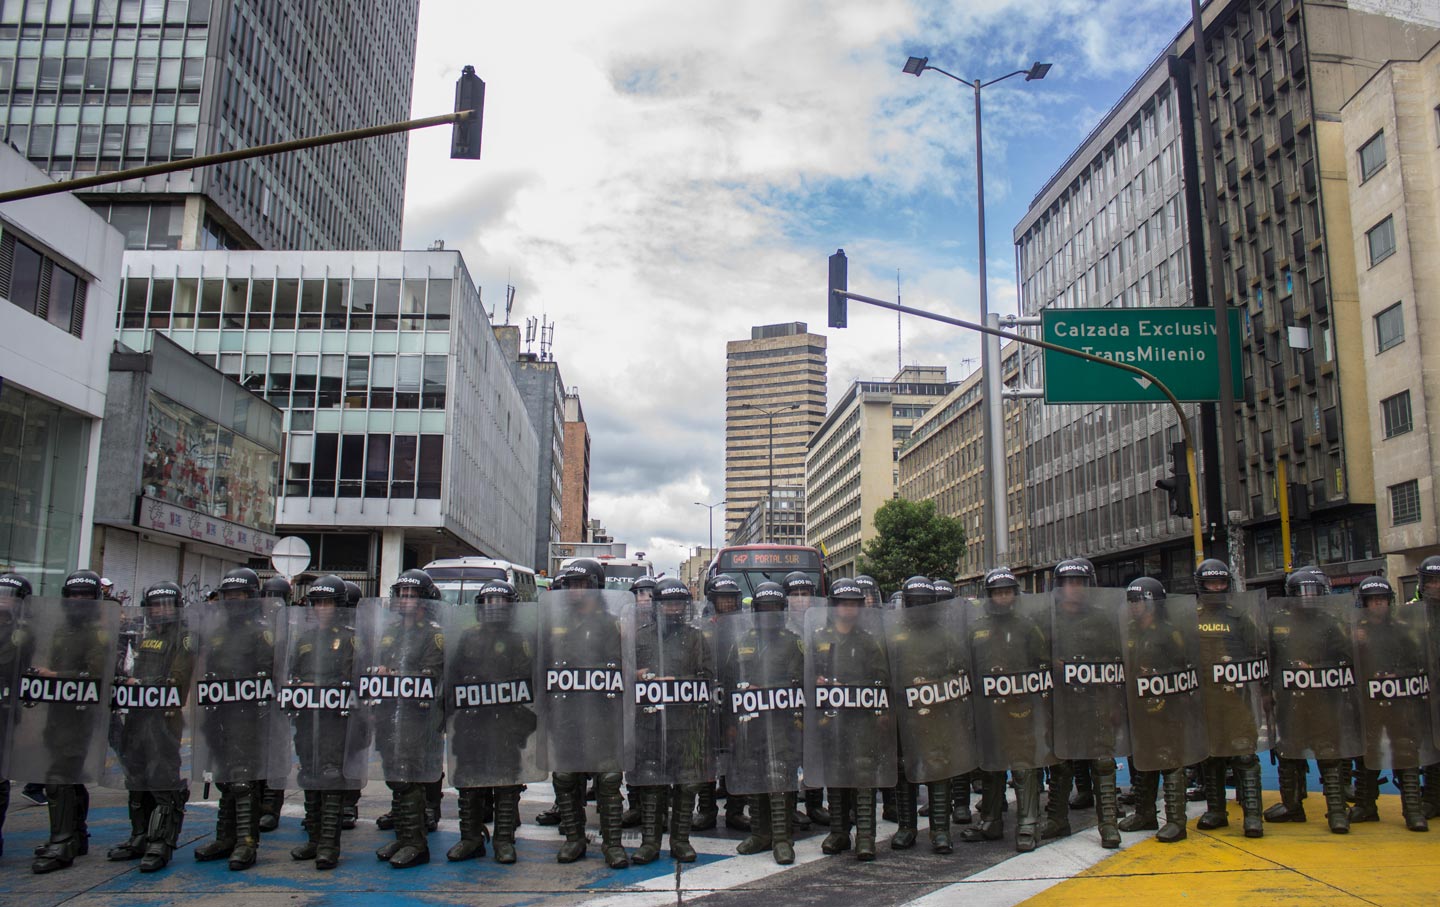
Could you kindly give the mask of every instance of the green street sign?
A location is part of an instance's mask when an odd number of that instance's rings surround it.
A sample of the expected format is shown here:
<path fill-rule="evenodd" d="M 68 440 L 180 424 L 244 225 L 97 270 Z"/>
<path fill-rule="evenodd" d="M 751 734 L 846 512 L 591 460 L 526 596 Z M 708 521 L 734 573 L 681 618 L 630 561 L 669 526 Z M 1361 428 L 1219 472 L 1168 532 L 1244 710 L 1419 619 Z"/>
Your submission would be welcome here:
<path fill-rule="evenodd" d="M 1174 308 L 1080 309 L 1042 309 L 1042 339 L 1050 343 L 1144 369 L 1166 384 L 1181 402 L 1215 402 L 1219 400 L 1219 350 L 1214 311 L 1208 308 L 1178 307 Z M 1047 404 L 1086 403 L 1129 403 L 1166 400 L 1164 395 L 1154 384 L 1132 373 L 1047 349 L 1044 353 L 1044 399 Z M 1239 312 L 1233 308 L 1228 312 L 1232 385 L 1238 391 L 1242 384 Z"/>

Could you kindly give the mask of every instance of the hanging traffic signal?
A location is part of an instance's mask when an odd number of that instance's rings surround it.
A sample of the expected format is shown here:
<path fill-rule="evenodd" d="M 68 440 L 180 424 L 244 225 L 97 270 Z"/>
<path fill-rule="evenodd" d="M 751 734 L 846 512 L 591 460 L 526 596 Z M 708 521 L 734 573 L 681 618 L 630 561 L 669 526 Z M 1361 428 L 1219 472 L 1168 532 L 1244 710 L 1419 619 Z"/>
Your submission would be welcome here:
<path fill-rule="evenodd" d="M 1170 455 L 1171 463 L 1171 474 L 1169 478 L 1157 480 L 1154 486 L 1165 491 L 1169 499 L 1169 513 L 1173 516 L 1188 518 L 1193 516 L 1190 504 L 1190 479 L 1184 442 L 1176 442 L 1171 445 Z"/>
<path fill-rule="evenodd" d="M 843 249 L 838 249 L 829 259 L 828 325 L 832 328 L 846 328 L 848 299 L 842 294 L 848 290 L 848 260 Z"/>
<path fill-rule="evenodd" d="M 472 111 L 469 117 L 453 124 L 452 135 L 451 159 L 480 159 L 485 89 L 485 83 L 477 75 L 473 66 L 466 65 L 456 84 L 454 112 Z"/>

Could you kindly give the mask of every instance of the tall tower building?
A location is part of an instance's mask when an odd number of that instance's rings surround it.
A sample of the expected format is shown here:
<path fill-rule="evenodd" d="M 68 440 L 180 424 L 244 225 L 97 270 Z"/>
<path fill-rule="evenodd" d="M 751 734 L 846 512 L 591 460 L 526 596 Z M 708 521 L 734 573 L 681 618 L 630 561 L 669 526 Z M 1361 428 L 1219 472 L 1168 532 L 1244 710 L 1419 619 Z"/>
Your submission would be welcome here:
<path fill-rule="evenodd" d="M 808 332 L 807 323 L 796 322 L 752 327 L 750 339 L 727 342 L 726 395 L 726 507 L 725 538 L 729 540 L 771 486 L 804 485 L 806 446 L 813 432 L 824 422 L 826 413 L 826 388 L 827 338 Z"/>
<path fill-rule="evenodd" d="M 301 4 L 267 0 L 44 0 L 0 3 L 0 135 L 57 180 L 405 119 L 410 112 L 419 0 L 314 0 Z M 125 236 L 126 249 L 399 249 L 408 139 L 400 135 L 140 179 L 92 189 L 80 196 Z"/>

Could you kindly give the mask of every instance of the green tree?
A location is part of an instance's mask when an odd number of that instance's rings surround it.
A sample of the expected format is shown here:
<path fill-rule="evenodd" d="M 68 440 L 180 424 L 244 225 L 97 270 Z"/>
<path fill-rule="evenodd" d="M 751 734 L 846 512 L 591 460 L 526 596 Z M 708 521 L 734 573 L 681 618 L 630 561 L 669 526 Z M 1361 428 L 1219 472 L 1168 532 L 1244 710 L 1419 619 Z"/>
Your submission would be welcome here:
<path fill-rule="evenodd" d="M 859 560 L 859 572 L 871 575 L 884 590 L 895 590 L 910 576 L 921 575 L 952 580 L 966 543 L 966 536 L 961 520 L 939 514 L 933 501 L 916 502 L 898 498 L 888 501 L 877 510 L 874 519 L 877 535 L 864 545 Z"/>

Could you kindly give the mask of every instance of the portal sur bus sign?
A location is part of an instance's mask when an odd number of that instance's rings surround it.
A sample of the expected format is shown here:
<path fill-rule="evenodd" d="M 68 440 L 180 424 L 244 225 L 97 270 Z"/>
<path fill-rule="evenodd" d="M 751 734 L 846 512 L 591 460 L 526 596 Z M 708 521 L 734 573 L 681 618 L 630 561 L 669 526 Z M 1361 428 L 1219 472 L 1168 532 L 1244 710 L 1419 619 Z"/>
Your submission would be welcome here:
<path fill-rule="evenodd" d="M 1173 308 L 1095 309 L 1042 309 L 1042 339 L 1053 344 L 1144 369 L 1166 384 L 1181 402 L 1214 402 L 1219 400 L 1220 359 L 1214 310 L 1207 308 Z M 1165 400 L 1164 394 L 1151 382 L 1132 373 L 1046 349 L 1044 353 L 1044 400 L 1050 404 L 1079 403 L 1128 403 Z M 1229 310 L 1232 387 L 1242 387 L 1238 310 Z"/>

